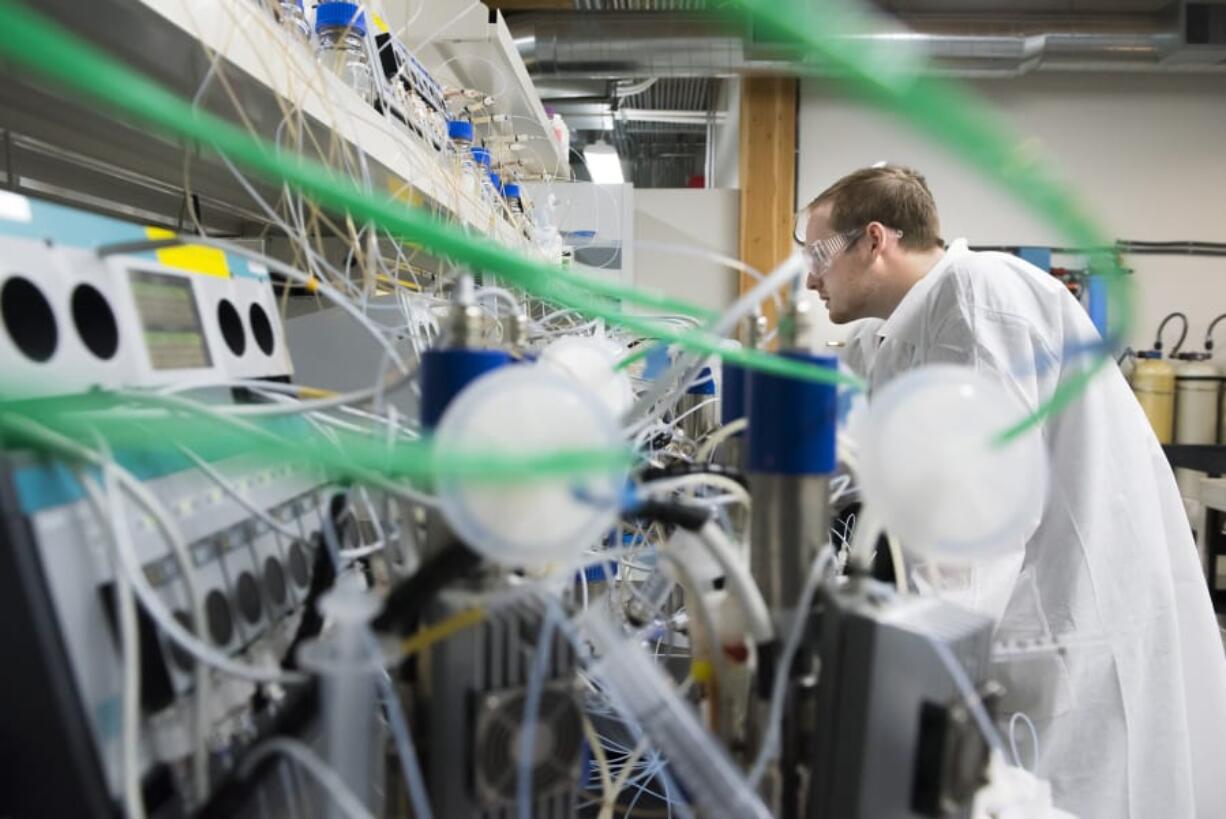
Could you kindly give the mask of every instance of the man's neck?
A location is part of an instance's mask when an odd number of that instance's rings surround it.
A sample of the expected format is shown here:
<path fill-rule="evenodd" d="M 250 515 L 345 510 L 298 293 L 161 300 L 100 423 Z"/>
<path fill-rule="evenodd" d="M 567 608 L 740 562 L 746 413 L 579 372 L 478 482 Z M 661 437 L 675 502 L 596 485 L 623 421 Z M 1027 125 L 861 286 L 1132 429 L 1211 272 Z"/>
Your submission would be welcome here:
<path fill-rule="evenodd" d="M 899 260 L 895 275 L 891 276 L 889 289 L 882 293 L 881 318 L 886 319 L 891 315 L 912 287 L 931 271 L 944 255 L 946 251 L 938 247 L 931 250 L 904 254 Z"/>

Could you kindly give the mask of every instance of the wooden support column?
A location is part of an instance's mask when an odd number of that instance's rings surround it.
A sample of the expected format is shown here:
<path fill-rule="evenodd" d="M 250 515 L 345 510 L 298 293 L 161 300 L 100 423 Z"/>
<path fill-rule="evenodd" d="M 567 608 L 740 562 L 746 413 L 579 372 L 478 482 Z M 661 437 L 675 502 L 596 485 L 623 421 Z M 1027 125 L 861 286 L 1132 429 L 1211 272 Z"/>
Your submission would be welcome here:
<path fill-rule="evenodd" d="M 740 201 L 740 260 L 767 274 L 792 252 L 792 222 L 795 212 L 796 134 L 796 118 L 798 83 L 796 79 L 775 77 L 747 77 L 742 80 L 740 107 L 739 161 Z M 773 327 L 777 320 L 773 303 L 768 300 L 762 307 Z M 743 272 L 740 277 L 740 292 L 744 293 L 753 286 L 754 280 Z"/>

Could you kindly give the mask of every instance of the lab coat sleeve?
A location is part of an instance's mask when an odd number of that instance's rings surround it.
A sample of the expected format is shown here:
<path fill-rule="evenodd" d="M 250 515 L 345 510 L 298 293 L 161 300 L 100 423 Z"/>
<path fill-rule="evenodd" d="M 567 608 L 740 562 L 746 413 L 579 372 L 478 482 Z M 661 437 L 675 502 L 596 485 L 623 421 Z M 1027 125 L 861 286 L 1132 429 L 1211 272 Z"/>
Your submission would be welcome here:
<path fill-rule="evenodd" d="M 925 339 L 924 363 L 946 363 L 970 366 L 999 382 L 1017 405 L 1018 417 L 1034 411 L 1041 402 L 1041 372 L 1048 367 L 1043 363 L 1048 357 L 1041 344 L 1036 344 L 1028 323 L 1007 314 L 982 310 L 951 297 L 939 315 L 935 315 Z M 956 565 L 943 564 L 917 567 L 916 586 L 929 586 L 943 598 L 990 616 L 999 624 L 1009 603 L 1025 560 L 1026 546 L 1039 522 L 1037 518 L 1027 530 L 1017 532 L 991 556 L 970 564 Z"/>

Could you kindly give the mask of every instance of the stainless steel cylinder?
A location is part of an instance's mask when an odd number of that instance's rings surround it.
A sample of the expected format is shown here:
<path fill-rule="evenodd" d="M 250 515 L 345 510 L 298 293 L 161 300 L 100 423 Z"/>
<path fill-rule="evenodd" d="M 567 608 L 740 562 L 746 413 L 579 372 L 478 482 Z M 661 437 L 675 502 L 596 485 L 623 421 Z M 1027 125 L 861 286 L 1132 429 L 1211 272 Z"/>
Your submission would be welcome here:
<path fill-rule="evenodd" d="M 790 613 L 799 604 L 802 591 L 812 563 L 829 536 L 829 477 L 824 475 L 791 475 L 751 473 L 749 479 L 753 504 L 750 547 L 750 563 L 753 577 L 772 613 Z"/>

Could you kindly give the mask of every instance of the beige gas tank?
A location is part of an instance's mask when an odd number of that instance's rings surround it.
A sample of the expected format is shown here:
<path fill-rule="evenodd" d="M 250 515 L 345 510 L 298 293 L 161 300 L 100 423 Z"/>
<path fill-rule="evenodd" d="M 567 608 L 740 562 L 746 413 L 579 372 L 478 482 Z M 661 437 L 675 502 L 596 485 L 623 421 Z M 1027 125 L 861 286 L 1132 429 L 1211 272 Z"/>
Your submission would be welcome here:
<path fill-rule="evenodd" d="M 1161 353 L 1156 351 L 1144 351 L 1139 353 L 1129 380 L 1133 390 L 1147 417 L 1160 443 L 1168 444 L 1173 442 L 1175 391 L 1175 369 L 1169 362 L 1161 358 Z"/>

